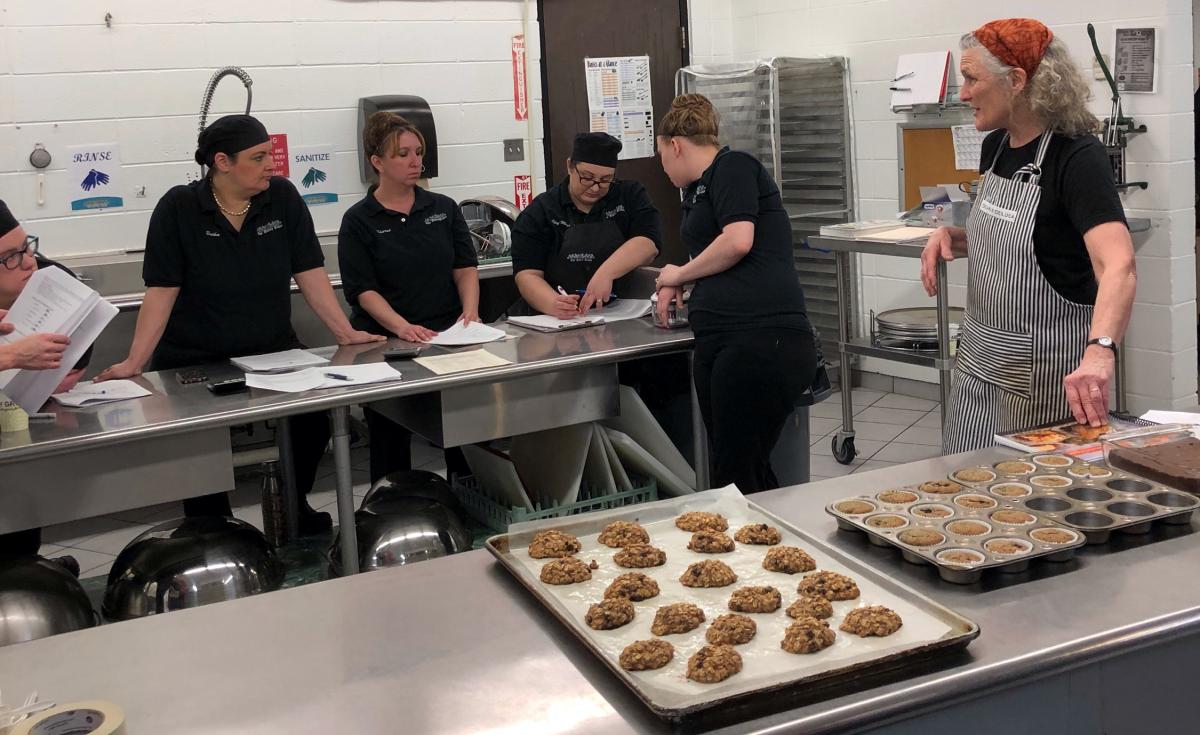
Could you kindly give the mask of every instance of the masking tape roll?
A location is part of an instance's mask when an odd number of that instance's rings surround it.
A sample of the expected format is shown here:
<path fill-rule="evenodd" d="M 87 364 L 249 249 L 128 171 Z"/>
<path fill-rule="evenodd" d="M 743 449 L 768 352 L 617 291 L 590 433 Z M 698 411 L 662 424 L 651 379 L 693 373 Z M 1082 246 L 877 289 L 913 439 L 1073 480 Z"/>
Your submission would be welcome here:
<path fill-rule="evenodd" d="M 10 735 L 126 735 L 124 712 L 116 703 L 100 700 L 89 700 L 78 702 L 62 704 L 36 714 L 11 727 L 9 731 Z"/>

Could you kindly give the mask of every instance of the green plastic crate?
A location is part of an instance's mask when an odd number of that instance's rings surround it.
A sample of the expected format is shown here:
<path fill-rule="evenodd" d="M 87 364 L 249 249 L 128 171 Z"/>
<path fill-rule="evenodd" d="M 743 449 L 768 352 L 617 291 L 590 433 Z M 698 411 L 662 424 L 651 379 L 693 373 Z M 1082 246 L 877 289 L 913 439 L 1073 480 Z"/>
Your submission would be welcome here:
<path fill-rule="evenodd" d="M 638 478 L 633 478 L 640 483 L 634 489 L 614 494 L 599 494 L 598 490 L 590 488 L 581 488 L 580 499 L 573 503 L 546 507 L 536 504 L 533 511 L 522 508 L 507 507 L 480 487 L 472 475 L 454 477 L 452 483 L 453 492 L 467 514 L 474 520 L 497 533 L 505 533 L 513 523 L 549 518 L 561 517 L 651 502 L 658 499 L 656 482 L 652 479 L 643 481 Z"/>

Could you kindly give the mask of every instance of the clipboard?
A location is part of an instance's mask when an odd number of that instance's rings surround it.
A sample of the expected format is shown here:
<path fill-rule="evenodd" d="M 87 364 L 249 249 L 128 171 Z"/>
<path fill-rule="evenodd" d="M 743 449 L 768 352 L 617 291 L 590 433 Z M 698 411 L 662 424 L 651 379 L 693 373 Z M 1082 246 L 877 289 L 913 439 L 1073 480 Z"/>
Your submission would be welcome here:
<path fill-rule="evenodd" d="M 908 110 L 920 105 L 942 105 L 945 99 L 951 55 L 950 51 L 931 52 L 901 55 L 898 59 L 895 76 L 890 85 L 892 89 L 891 108 L 894 112 Z"/>

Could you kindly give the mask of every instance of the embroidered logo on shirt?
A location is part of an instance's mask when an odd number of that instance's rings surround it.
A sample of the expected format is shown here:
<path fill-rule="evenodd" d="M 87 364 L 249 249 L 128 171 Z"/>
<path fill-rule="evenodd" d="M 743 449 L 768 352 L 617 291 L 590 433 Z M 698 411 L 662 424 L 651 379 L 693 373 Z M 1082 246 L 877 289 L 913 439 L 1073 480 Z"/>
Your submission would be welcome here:
<path fill-rule="evenodd" d="M 1017 215 L 1016 210 L 1002 208 L 982 198 L 977 204 L 979 208 L 986 214 L 1011 223 L 1016 221 Z"/>
<path fill-rule="evenodd" d="M 386 229 L 377 229 L 376 232 L 378 234 L 387 234 L 391 232 L 392 231 L 391 227 Z"/>
<path fill-rule="evenodd" d="M 438 213 L 428 217 L 424 220 L 424 224 L 428 225 L 448 219 L 446 213 Z"/>
<path fill-rule="evenodd" d="M 568 228 L 571 226 L 569 222 L 561 220 L 551 219 L 551 224 L 559 227 Z"/>
<path fill-rule="evenodd" d="M 626 211 L 624 206 L 623 205 L 619 205 L 613 209 L 604 211 L 603 215 L 606 219 L 610 219 L 614 217 L 618 214 Z"/>
<path fill-rule="evenodd" d="M 566 258 L 568 261 L 573 263 L 582 262 L 590 263 L 594 261 L 595 255 L 589 252 L 573 252 L 567 254 Z"/>
<path fill-rule="evenodd" d="M 693 194 L 692 201 L 693 204 L 697 202 L 698 198 L 706 193 L 707 189 L 706 185 L 700 183 L 697 187 Z"/>
<path fill-rule="evenodd" d="M 221 233 L 217 231 L 209 230 L 205 229 L 205 235 L 209 237 L 214 237 L 218 238 L 221 237 Z"/>
<path fill-rule="evenodd" d="M 281 220 L 275 219 L 257 227 L 256 230 L 256 234 L 260 237 L 275 230 L 282 229 L 282 224 Z"/>

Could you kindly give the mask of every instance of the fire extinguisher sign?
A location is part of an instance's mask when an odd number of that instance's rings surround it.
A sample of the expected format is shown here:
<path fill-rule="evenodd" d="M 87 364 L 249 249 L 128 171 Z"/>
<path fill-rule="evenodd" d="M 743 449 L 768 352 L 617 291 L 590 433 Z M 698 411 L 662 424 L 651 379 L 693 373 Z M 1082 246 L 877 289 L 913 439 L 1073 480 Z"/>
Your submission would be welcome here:
<path fill-rule="evenodd" d="M 528 119 L 528 89 L 526 77 L 526 57 L 525 38 L 523 34 L 519 34 L 512 37 L 511 50 L 513 71 L 514 97 L 514 104 L 515 120 L 524 121 Z"/>
<path fill-rule="evenodd" d="M 532 198 L 532 183 L 530 175 L 519 175 L 514 177 L 514 199 L 516 204 L 519 209 L 523 209 L 528 206 Z"/>

